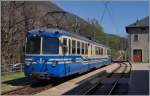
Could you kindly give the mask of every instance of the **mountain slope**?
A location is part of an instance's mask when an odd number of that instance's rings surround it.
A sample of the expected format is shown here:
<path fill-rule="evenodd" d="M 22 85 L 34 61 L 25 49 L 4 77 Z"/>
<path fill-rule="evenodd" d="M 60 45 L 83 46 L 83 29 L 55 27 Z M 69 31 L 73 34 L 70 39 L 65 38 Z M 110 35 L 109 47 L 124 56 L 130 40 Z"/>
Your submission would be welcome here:
<path fill-rule="evenodd" d="M 76 32 L 74 33 L 79 34 L 86 37 L 93 36 L 94 32 L 90 30 L 87 30 L 88 24 L 88 22 L 77 16 L 71 13 L 66 12 L 62 12 L 63 10 L 54 4 L 48 1 L 2 1 L 1 4 L 1 35 L 2 39 L 1 43 L 2 47 L 1 51 L 2 53 L 2 62 L 1 60 L 2 66 L 2 72 L 7 72 L 11 70 L 12 69 L 8 66 L 11 64 L 20 63 L 18 62 L 23 62 L 24 58 L 23 47 L 24 49 L 25 40 L 25 36 L 26 32 L 35 28 L 40 27 L 56 27 L 64 29 L 71 32 Z M 100 37 L 99 41 L 103 40 Z"/>

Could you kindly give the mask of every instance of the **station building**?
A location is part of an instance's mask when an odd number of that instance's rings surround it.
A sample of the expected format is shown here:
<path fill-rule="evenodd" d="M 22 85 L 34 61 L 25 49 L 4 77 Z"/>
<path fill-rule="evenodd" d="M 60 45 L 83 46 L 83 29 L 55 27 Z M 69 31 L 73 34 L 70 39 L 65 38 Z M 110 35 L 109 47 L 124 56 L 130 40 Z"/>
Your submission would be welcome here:
<path fill-rule="evenodd" d="M 149 16 L 146 17 L 140 20 L 138 20 L 135 22 L 127 26 L 126 27 L 126 31 L 128 34 L 128 53 L 129 59 L 133 62 L 149 62 Z"/>

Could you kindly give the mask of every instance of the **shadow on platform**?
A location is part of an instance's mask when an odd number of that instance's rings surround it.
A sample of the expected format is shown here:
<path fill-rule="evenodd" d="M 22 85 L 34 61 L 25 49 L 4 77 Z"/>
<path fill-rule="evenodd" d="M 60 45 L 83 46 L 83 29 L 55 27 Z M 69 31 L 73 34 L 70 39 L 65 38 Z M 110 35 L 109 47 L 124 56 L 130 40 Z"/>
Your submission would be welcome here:
<path fill-rule="evenodd" d="M 122 78 L 124 79 L 120 79 L 120 82 L 123 82 L 118 84 L 120 85 L 116 87 L 114 93 L 113 91 L 113 95 L 148 95 L 149 93 L 149 70 L 132 70 L 130 75 L 129 73 L 123 75 L 126 76 Z M 68 91 L 61 95 L 83 95 L 81 94 L 88 90 L 93 86 L 94 86 L 94 83 L 90 81 L 94 81 L 93 78 L 89 77 L 91 78 L 87 78 L 81 81 L 76 83 L 76 84 L 80 86 L 78 86 Z M 99 91 L 99 94 L 96 92 L 98 94 L 92 94 L 94 95 L 105 95 L 108 93 L 104 93 Z M 108 74 L 110 73 L 105 73 L 104 71 L 103 73 L 98 74 L 95 75 L 97 75 L 96 78 L 99 77 L 103 76 L 101 75 L 104 73 L 104 74 Z M 117 76 L 121 74 L 119 73 L 115 73 L 113 76 L 114 79 Z"/>
<path fill-rule="evenodd" d="M 28 84 L 26 83 L 31 81 L 32 80 L 26 77 L 22 77 L 20 78 L 15 79 L 2 82 L 2 83 L 13 86 L 23 86 Z"/>
<path fill-rule="evenodd" d="M 131 73 L 130 83 L 130 87 L 128 93 L 130 95 L 148 95 L 149 93 L 149 70 L 133 70 Z"/>

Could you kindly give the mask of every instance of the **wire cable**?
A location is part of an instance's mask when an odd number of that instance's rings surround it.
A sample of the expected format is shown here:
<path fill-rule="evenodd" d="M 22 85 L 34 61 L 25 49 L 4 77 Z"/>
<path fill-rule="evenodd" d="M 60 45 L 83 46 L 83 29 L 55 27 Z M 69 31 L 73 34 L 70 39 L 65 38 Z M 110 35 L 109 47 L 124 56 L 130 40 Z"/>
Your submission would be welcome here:
<path fill-rule="evenodd" d="M 100 22 L 102 23 L 102 21 L 106 12 L 107 6 L 109 2 L 108 1 L 104 3 L 104 8 L 103 12 L 101 16 Z"/>
<path fill-rule="evenodd" d="M 114 26 L 116 33 L 118 33 L 118 28 L 116 23 L 115 20 L 113 13 L 112 8 L 111 9 L 109 5 L 108 7 L 108 3 L 106 7 L 107 9 L 108 15 L 109 15 L 113 26 Z M 110 4 L 110 3 L 109 2 L 109 4 Z"/>

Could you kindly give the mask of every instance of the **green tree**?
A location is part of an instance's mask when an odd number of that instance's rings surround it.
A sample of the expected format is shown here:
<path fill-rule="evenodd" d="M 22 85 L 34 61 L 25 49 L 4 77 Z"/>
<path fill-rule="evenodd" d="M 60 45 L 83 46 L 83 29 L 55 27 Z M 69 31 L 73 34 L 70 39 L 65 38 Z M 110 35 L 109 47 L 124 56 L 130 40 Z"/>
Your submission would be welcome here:
<path fill-rule="evenodd" d="M 118 53 L 117 46 L 119 42 L 118 43 L 119 39 L 113 35 L 106 34 L 103 30 L 102 26 L 100 25 L 96 19 L 90 19 L 92 20 L 88 20 L 88 24 L 86 26 L 85 31 L 86 31 L 90 34 L 91 38 L 95 40 L 99 43 L 101 43 L 108 46 L 112 49 L 112 55 L 113 57 L 117 57 Z"/>

